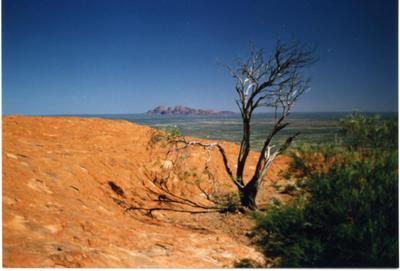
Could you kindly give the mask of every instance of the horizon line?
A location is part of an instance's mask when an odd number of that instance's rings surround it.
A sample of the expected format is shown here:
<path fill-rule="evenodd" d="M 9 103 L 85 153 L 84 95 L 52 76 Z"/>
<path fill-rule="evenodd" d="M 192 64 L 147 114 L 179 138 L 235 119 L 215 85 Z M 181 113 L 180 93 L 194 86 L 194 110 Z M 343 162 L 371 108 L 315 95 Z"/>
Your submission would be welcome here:
<path fill-rule="evenodd" d="M 1 113 L 1 116 L 78 116 L 101 115 L 151 115 L 146 112 L 139 113 L 67 113 L 45 114 L 30 114 L 32 113 L 24 114 L 17 113 L 7 114 Z M 355 112 L 366 113 L 370 114 L 371 113 L 399 113 L 399 110 L 393 111 L 374 111 L 368 110 L 364 111 L 360 110 L 351 110 L 349 111 L 294 111 L 289 113 L 293 114 L 294 113 L 299 114 L 304 113 L 306 114 L 321 113 L 325 114 L 330 113 L 351 113 Z M 172 114 L 167 114 L 165 115 L 152 115 L 155 116 L 213 116 L 211 115 L 194 115 Z M 275 114 L 272 112 L 255 112 L 254 115 L 265 114 Z M 240 112 L 230 111 L 233 113 L 236 115 L 240 115 Z M 228 111 L 230 110 L 222 110 L 224 111 Z"/>

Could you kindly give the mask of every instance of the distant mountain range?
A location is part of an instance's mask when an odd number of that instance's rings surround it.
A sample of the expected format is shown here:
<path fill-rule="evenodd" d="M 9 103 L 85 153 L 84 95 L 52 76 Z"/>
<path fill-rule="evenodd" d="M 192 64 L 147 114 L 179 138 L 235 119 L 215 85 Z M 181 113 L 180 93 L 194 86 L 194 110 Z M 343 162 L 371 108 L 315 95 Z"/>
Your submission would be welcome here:
<path fill-rule="evenodd" d="M 219 111 L 207 109 L 195 109 L 184 106 L 167 107 L 162 105 L 160 105 L 151 110 L 147 111 L 147 114 L 152 115 L 210 115 L 214 116 L 219 115 L 223 116 L 236 114 L 234 112 L 230 111 Z"/>

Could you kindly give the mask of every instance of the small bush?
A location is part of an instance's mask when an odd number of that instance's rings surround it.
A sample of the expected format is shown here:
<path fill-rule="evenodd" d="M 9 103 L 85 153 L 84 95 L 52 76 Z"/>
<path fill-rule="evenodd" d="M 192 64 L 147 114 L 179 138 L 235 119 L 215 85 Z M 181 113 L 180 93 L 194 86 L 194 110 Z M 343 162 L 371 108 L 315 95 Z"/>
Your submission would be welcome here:
<path fill-rule="evenodd" d="M 256 262 L 254 260 L 245 258 L 246 259 L 242 259 L 235 262 L 234 265 L 235 268 L 261 268 L 262 266 Z"/>
<path fill-rule="evenodd" d="M 183 136 L 182 132 L 181 131 L 178 127 L 174 126 L 167 126 L 153 131 L 150 137 L 150 139 L 148 143 L 148 148 L 152 148 L 156 145 L 158 145 L 163 148 L 176 144 L 177 139 L 178 139 Z"/>
<path fill-rule="evenodd" d="M 183 135 L 183 134 L 181 130 L 176 126 L 166 126 L 159 129 L 164 132 L 165 132 L 171 136 L 176 137 L 184 136 Z"/>
<path fill-rule="evenodd" d="M 221 195 L 213 195 L 213 199 L 217 204 L 221 211 L 221 212 L 226 213 L 233 213 L 241 210 L 240 198 L 239 197 L 238 193 L 234 192 L 233 192 Z"/>

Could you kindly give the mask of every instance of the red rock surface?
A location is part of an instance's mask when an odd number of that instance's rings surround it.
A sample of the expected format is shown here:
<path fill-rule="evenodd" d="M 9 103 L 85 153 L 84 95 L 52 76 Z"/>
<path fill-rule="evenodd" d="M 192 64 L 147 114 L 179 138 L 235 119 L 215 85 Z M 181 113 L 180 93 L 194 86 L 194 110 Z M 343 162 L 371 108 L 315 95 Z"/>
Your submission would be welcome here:
<path fill-rule="evenodd" d="M 152 218 L 139 211 L 127 212 L 119 202 L 142 207 L 157 206 L 153 195 L 143 185 L 149 173 L 159 169 L 153 161 L 158 160 L 163 150 L 149 151 L 148 142 L 153 129 L 124 121 L 56 117 L 32 117 L 10 116 L 3 118 L 3 266 L 8 267 L 208 267 L 231 267 L 237 259 L 249 258 L 259 262 L 263 261 L 262 255 L 250 246 L 244 234 L 253 226 L 252 221 L 240 214 L 227 215 L 218 213 L 208 214 L 195 214 L 168 212 L 155 212 Z M 193 199 L 203 200 L 200 195 L 180 178 L 181 174 L 175 171 L 173 188 L 175 192 Z M 207 158 L 207 152 L 190 150 L 191 158 L 185 161 L 184 168 L 201 174 L 201 166 Z M 210 167 L 218 181 L 226 185 L 227 190 L 231 189 L 218 154 L 213 152 Z M 239 147 L 230 143 L 222 142 L 233 165 Z M 271 170 L 270 178 L 275 178 L 278 171 L 286 166 L 286 161 L 283 157 Z M 260 196 L 260 201 L 267 201 L 273 192 L 266 184 Z M 118 195 L 109 185 L 110 180 L 123 190 L 123 195 Z M 256 154 L 252 152 L 248 170 L 254 169 Z M 165 168 L 169 161 L 162 161 Z"/>

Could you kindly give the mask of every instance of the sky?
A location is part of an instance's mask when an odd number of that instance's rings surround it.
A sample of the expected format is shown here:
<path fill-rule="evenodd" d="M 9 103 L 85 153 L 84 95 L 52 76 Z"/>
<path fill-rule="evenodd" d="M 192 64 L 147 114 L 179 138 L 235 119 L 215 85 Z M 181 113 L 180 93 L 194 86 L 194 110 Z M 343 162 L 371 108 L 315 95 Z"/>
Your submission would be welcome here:
<path fill-rule="evenodd" d="M 315 46 L 319 61 L 305 72 L 312 78 L 311 90 L 302 96 L 293 110 L 302 112 L 373 111 L 397 111 L 398 106 L 397 21 L 397 0 L 275 0 L 247 1 L 227 0 L 167 0 L 2 0 L 2 104 L 3 114 L 26 114 L 30 115 L 142 113 L 160 104 L 169 106 L 184 105 L 195 108 L 237 111 L 235 101 L 234 80 L 221 63 L 234 66 L 235 59 L 248 56 L 250 43 L 259 48 L 265 48 L 266 56 L 272 51 L 278 39 L 286 42 L 299 41 Z"/>

